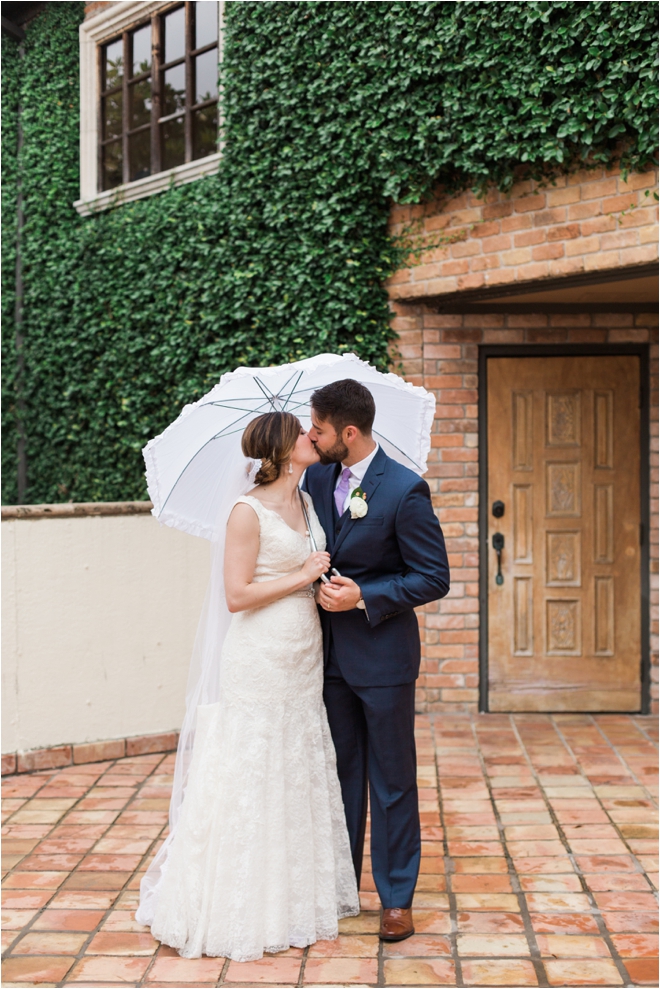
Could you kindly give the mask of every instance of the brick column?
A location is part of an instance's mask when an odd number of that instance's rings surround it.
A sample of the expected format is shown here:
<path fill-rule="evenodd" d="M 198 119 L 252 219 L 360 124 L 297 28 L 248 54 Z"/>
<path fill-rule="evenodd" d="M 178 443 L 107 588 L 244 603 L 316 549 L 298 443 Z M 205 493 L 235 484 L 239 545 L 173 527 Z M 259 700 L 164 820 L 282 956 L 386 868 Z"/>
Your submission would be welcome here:
<path fill-rule="evenodd" d="M 649 314 L 559 314 L 503 315 L 499 314 L 441 315 L 428 311 L 421 303 L 416 306 L 393 303 L 393 326 L 400 333 L 398 352 L 393 351 L 398 368 L 408 379 L 435 392 L 437 405 L 426 477 L 446 539 L 453 583 L 448 597 L 419 609 L 419 618 L 422 635 L 422 664 L 417 693 L 418 710 L 431 711 L 475 709 L 478 698 L 478 645 L 479 631 L 477 511 L 478 507 L 477 365 L 479 344 L 610 343 L 651 343 L 651 432 L 650 465 L 651 489 L 650 564 L 651 600 L 651 670 L 653 709 L 658 710 L 658 374 L 657 317 Z"/>

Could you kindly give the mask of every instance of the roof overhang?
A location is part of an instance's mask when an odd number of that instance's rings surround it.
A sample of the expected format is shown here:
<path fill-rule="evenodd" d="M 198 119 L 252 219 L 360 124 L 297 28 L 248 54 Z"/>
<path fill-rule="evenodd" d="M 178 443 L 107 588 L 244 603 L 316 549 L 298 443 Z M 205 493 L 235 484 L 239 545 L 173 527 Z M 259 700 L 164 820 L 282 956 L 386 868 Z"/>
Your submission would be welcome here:
<path fill-rule="evenodd" d="M 603 270 L 492 287 L 484 289 L 467 290 L 443 295 L 409 297 L 396 300 L 400 304 L 423 304 L 434 311 L 450 313 L 502 312 L 515 313 L 588 311 L 597 312 L 656 312 L 658 308 L 659 288 L 658 263 Z"/>
<path fill-rule="evenodd" d="M 2 32 L 19 41 L 25 38 L 24 27 L 46 5 L 42 2 L 11 2 L 5 0 L 1 4 L 1 20 Z"/>

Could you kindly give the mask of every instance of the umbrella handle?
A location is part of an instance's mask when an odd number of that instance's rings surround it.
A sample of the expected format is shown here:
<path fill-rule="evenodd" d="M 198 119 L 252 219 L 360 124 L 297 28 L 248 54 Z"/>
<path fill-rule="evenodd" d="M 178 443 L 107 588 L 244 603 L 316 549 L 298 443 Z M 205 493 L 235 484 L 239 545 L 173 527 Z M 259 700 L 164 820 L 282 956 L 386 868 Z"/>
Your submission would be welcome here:
<path fill-rule="evenodd" d="M 318 547 L 314 536 L 302 491 L 299 487 L 298 489 L 301 505 L 311 544 L 314 552 L 318 552 Z M 321 574 L 320 579 L 325 583 L 329 583 L 329 580 L 325 574 Z M 332 566 L 331 571 L 335 576 L 340 576 L 339 572 Z"/>

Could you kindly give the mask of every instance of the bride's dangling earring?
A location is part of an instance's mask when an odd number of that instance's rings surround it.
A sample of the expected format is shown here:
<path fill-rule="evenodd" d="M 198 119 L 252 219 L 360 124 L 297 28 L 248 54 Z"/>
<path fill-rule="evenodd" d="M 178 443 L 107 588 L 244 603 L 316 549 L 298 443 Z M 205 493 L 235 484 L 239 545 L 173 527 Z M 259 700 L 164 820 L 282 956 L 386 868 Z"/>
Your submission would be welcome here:
<path fill-rule="evenodd" d="M 289 464 L 288 473 L 291 474 L 293 473 L 293 467 L 291 462 L 289 462 Z"/>

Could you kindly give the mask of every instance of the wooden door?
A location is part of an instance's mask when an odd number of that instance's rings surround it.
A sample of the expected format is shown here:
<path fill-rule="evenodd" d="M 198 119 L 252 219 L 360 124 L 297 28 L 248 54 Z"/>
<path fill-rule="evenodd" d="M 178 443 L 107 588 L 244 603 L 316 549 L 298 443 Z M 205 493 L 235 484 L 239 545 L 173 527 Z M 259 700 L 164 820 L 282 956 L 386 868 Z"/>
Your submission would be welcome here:
<path fill-rule="evenodd" d="M 635 356 L 490 358 L 488 362 L 488 502 L 489 524 L 488 623 L 489 709 L 495 711 L 639 711 L 641 704 L 640 464 L 639 360 Z M 496 583 L 497 561 L 491 538 L 497 531 L 504 536 L 501 564 L 503 583 Z M 498 500 L 504 503 L 504 516 L 495 519 L 491 505 Z"/>

